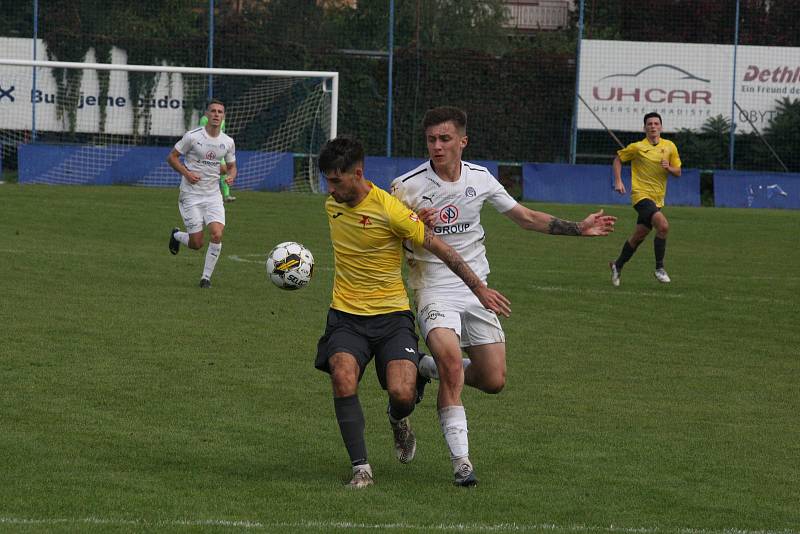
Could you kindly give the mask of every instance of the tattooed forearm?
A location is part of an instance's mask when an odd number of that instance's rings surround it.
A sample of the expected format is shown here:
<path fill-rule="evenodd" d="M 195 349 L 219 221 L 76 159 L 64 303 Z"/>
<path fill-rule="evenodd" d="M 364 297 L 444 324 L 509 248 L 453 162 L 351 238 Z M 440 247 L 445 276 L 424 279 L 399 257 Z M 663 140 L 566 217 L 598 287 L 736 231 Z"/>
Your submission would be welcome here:
<path fill-rule="evenodd" d="M 481 285 L 481 281 L 468 265 L 453 248 L 449 248 L 442 259 L 449 268 L 464 281 L 467 286 L 472 289 Z"/>
<path fill-rule="evenodd" d="M 459 255 L 457 251 L 436 237 L 430 229 L 426 226 L 424 237 L 424 244 L 425 248 L 433 252 L 458 276 L 463 280 L 468 287 L 472 290 L 482 285 L 480 278 L 475 274 L 463 258 Z M 438 248 L 433 242 L 438 241 Z M 438 250 L 438 252 L 433 251 Z"/>
<path fill-rule="evenodd" d="M 548 225 L 548 234 L 558 235 L 581 236 L 581 231 L 578 222 L 567 221 L 554 217 L 552 217 Z"/>

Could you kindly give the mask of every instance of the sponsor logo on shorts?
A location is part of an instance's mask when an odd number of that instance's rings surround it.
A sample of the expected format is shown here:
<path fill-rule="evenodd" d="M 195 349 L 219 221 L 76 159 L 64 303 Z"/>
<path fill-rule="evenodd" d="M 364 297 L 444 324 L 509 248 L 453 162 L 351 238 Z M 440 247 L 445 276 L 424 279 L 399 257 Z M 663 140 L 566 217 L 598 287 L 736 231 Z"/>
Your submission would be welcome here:
<path fill-rule="evenodd" d="M 424 318 L 428 321 L 433 321 L 439 319 L 443 319 L 446 317 L 445 314 L 439 311 L 434 309 L 435 310 L 428 310 Z"/>

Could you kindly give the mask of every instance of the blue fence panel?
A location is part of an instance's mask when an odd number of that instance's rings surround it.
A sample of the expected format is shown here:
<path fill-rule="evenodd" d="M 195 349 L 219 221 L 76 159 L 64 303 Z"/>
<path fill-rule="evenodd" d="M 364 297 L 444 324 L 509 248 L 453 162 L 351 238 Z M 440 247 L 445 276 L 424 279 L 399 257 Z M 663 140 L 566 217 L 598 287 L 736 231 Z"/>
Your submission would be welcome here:
<path fill-rule="evenodd" d="M 776 173 L 733 171 L 714 171 L 714 188 L 715 206 L 722 207 L 778 208 L 785 209 L 800 209 L 800 174 L 794 173 Z"/>
<path fill-rule="evenodd" d="M 257 151 L 236 151 L 238 175 L 234 187 L 238 189 L 250 189 L 270 191 L 277 191 L 290 190 L 293 184 L 294 170 L 294 153 L 261 152 Z"/>
<path fill-rule="evenodd" d="M 397 158 L 387 157 L 367 156 L 364 163 L 365 167 L 365 176 L 376 185 L 382 189 L 388 191 L 391 183 L 395 178 L 411 170 L 427 161 L 425 158 Z"/>
<path fill-rule="evenodd" d="M 19 183 L 98 185 L 122 184 L 167 187 L 172 186 L 177 187 L 181 177 L 165 162 L 170 148 L 156 147 L 53 145 L 36 143 L 19 145 Z M 290 153 L 269 153 L 249 151 L 238 151 L 236 164 L 240 171 L 236 181 L 236 189 L 253 189 L 277 191 L 290 189 L 293 181 L 294 167 L 294 156 Z"/>
<path fill-rule="evenodd" d="M 611 165 L 583 165 L 528 163 L 523 165 L 523 200 L 577 204 L 630 204 L 630 194 L 620 195 L 613 190 L 613 173 Z M 683 169 L 681 178 L 671 177 L 668 183 L 666 201 L 666 205 L 677 205 L 700 206 L 700 171 L 695 169 Z M 631 184 L 630 166 L 623 166 L 622 179 L 629 193 Z"/>

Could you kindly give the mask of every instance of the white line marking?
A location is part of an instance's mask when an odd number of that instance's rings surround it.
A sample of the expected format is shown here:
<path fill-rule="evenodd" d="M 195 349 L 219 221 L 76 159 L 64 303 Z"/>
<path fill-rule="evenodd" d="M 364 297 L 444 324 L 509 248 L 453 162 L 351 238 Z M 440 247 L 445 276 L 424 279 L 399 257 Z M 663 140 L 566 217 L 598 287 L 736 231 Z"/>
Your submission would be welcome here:
<path fill-rule="evenodd" d="M 240 262 L 255 263 L 263 263 L 265 260 L 265 255 L 261 255 L 249 254 L 248 256 L 257 256 L 261 259 L 255 260 L 247 259 L 246 257 L 237 255 L 231 255 L 223 256 L 232 261 Z"/>
<path fill-rule="evenodd" d="M 406 531 L 412 530 L 454 532 L 474 531 L 483 532 L 497 532 L 508 531 L 517 532 L 540 531 L 575 532 L 598 532 L 632 534 L 657 534 L 673 532 L 679 534 L 798 534 L 797 531 L 787 529 L 781 530 L 752 530 L 736 528 L 712 529 L 644 527 L 624 527 L 611 524 L 607 526 L 502 523 L 494 524 L 438 524 L 430 525 L 402 523 L 375 523 L 371 524 L 346 522 L 325 521 L 275 522 L 264 522 L 249 520 L 228 520 L 216 519 L 200 520 L 182 519 L 153 521 L 142 519 L 114 519 L 94 517 L 80 518 L 32 518 L 0 517 L 0 525 L 77 525 L 84 524 L 118 526 L 167 527 L 181 526 L 196 527 L 211 526 L 260 530 L 271 530 L 277 528 L 297 530 L 317 529 L 325 531 L 363 529 L 369 530 Z"/>

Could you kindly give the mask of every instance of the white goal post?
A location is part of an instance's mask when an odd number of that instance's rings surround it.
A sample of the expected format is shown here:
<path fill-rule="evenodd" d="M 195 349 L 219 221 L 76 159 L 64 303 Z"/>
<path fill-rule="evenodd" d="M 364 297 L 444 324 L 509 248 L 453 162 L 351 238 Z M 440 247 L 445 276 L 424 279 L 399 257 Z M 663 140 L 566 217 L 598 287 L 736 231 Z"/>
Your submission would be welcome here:
<path fill-rule="evenodd" d="M 83 184 L 120 183 L 149 186 L 176 186 L 180 179 L 164 161 L 169 150 L 185 132 L 197 127 L 210 97 L 221 99 L 226 105 L 225 131 L 236 141 L 239 175 L 233 188 L 274 190 L 319 191 L 319 178 L 315 160 L 323 143 L 337 134 L 338 72 L 211 68 L 23 60 L 0 58 L 0 147 L 6 172 L 17 168 L 20 183 Z"/>

